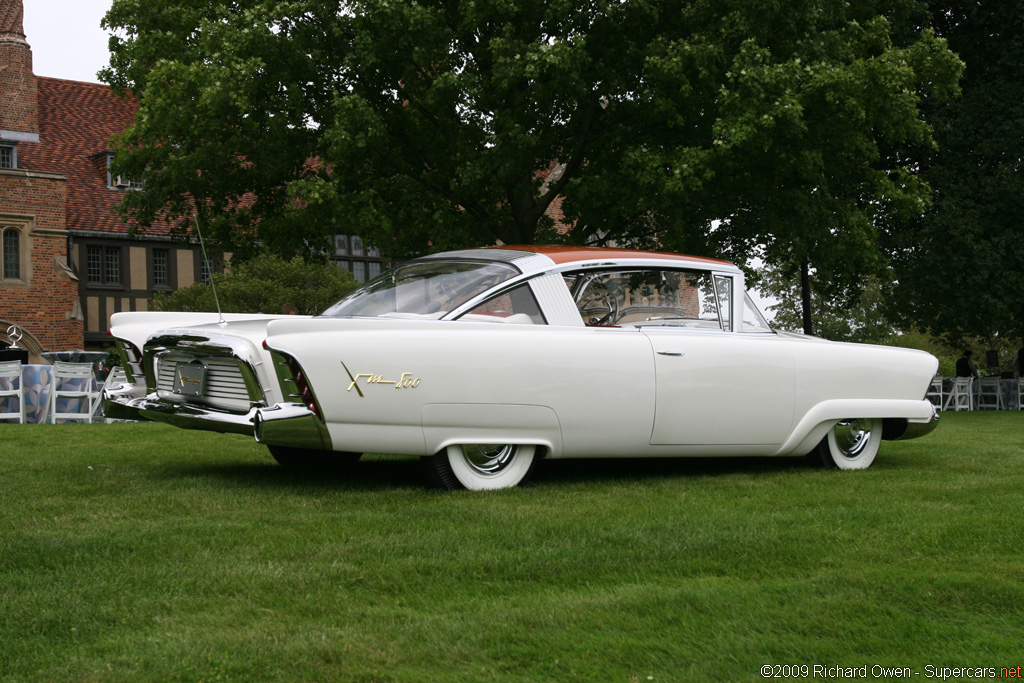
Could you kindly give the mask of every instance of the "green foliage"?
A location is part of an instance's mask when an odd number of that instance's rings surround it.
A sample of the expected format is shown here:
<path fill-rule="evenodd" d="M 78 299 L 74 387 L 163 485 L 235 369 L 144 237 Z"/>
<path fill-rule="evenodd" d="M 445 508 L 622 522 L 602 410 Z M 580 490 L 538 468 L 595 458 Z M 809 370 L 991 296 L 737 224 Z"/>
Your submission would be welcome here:
<path fill-rule="evenodd" d="M 853 297 L 834 295 L 819 290 L 814 284 L 821 281 L 816 278 L 812 279 L 811 295 L 813 308 L 815 312 L 814 335 L 834 341 L 869 343 L 884 343 L 898 332 L 886 316 L 883 307 L 887 288 L 878 277 L 868 276 L 860 285 L 860 293 Z M 772 324 L 776 329 L 799 332 L 803 329 L 803 314 L 800 287 L 793 280 L 783 275 L 780 268 L 764 267 L 759 272 L 759 289 L 777 302 L 768 308 L 772 315 Z"/>
<path fill-rule="evenodd" d="M 1020 223 L 1024 210 L 1024 174 L 1020 173 L 1024 150 L 1024 3 L 1018 2 L 972 2 L 965 0 L 928 1 L 938 34 L 943 36 L 966 64 L 961 99 L 945 102 L 925 100 L 922 107 L 933 126 L 938 149 L 922 158 L 921 177 L 935 189 L 935 201 L 925 215 L 887 225 L 883 235 L 886 248 L 892 250 L 898 284 L 893 293 L 891 310 L 905 325 L 918 325 L 957 344 L 976 337 L 1024 335 L 1024 244 Z"/>
<path fill-rule="evenodd" d="M 991 349 L 997 351 L 999 363 L 992 371 L 1013 371 L 1013 361 L 1017 350 L 1022 345 L 1019 340 L 1000 337 L 965 338 L 952 345 L 947 338 L 918 328 L 903 329 L 890 317 L 889 304 L 895 284 L 874 276 L 865 278 L 858 294 L 852 297 L 830 296 L 821 292 L 812 285 L 812 304 L 815 311 L 815 336 L 834 341 L 877 344 L 924 350 L 937 357 L 940 364 L 938 374 L 948 377 L 955 376 L 955 363 L 965 349 L 970 349 L 981 372 L 986 375 L 985 352 Z M 802 332 L 801 293 L 797 284 L 781 275 L 781 269 L 766 267 L 759 270 L 759 290 L 775 301 L 768 309 L 772 316 L 772 325 L 775 329 L 796 332 Z"/>
<path fill-rule="evenodd" d="M 833 667 L 1017 666 L 1024 634 L 1024 517 L 1020 513 L 1024 452 L 1019 446 L 1024 413 L 944 413 L 939 429 L 922 440 L 885 443 L 871 470 L 840 473 L 810 468 L 799 458 L 543 461 L 533 487 L 485 494 L 432 492 L 422 486 L 418 459 L 369 456 L 341 474 L 285 472 L 251 437 L 176 429 L 162 424 L 66 425 L 0 425 L 7 456 L 0 460 L 0 586 L 5 681 L 345 681 L 430 682 L 755 681 L 763 664 L 826 664 Z"/>
<path fill-rule="evenodd" d="M 144 225 L 161 216 L 178 221 L 197 206 L 215 241 L 245 251 L 254 234 L 274 252 L 322 251 L 332 230 L 364 235 L 389 257 L 492 242 L 523 243 L 556 239 L 548 209 L 559 196 L 574 240 L 658 243 L 669 249 L 748 256 L 758 244 L 769 262 L 786 265 L 809 257 L 819 271 L 842 275 L 875 269 L 881 259 L 873 226 L 879 213 L 920 212 L 927 200 L 926 186 L 914 176 L 914 159 L 905 150 L 930 146 L 931 131 L 919 114 L 920 101 L 954 93 L 961 64 L 940 39 L 913 22 L 916 0 L 811 1 L 763 3 L 714 0 L 586 0 L 504 2 L 352 0 L 212 0 L 156 4 L 142 0 L 114 0 L 104 26 L 117 31 L 106 81 L 141 98 L 137 122 L 119 139 L 115 172 L 146 179 L 145 190 L 127 194 L 122 211 Z"/>
<path fill-rule="evenodd" d="M 289 260 L 269 255 L 261 255 L 249 261 L 236 263 L 230 272 L 212 274 L 222 311 L 244 313 L 282 313 L 286 305 L 291 305 L 298 314 L 317 315 L 355 288 L 358 284 L 345 272 L 328 262 L 308 262 L 297 256 Z M 196 283 L 190 286 L 169 294 L 157 293 L 151 301 L 150 310 L 167 311 L 217 311 L 213 288 L 206 283 Z"/>

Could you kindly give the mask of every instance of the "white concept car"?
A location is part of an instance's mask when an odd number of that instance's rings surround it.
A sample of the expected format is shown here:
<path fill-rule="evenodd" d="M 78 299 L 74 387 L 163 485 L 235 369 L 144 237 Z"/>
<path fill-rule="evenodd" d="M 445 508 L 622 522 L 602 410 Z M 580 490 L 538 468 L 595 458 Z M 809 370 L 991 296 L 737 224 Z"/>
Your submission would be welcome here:
<path fill-rule="evenodd" d="M 909 439 L 931 432 L 939 417 L 924 396 L 938 365 L 934 356 L 915 350 L 834 342 L 772 330 L 745 292 L 742 270 L 722 260 L 619 249 L 527 246 L 476 249 L 435 254 L 404 263 L 367 284 L 316 317 L 121 312 L 112 317 L 112 328 L 129 382 L 106 393 L 108 416 L 158 420 L 182 427 L 253 435 L 282 465 L 321 466 L 355 460 L 364 452 L 422 456 L 435 480 L 447 488 L 489 489 L 519 485 L 540 458 L 696 456 L 809 455 L 831 468 L 858 469 L 870 466 L 883 439 Z"/>

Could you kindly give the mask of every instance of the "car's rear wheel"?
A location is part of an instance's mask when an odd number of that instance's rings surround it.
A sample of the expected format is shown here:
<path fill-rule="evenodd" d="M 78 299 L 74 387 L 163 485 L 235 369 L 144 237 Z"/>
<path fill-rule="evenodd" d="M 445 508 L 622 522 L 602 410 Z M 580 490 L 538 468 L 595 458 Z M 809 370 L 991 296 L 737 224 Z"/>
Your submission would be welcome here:
<path fill-rule="evenodd" d="M 312 449 L 267 445 L 269 452 L 280 465 L 291 468 L 318 468 L 323 469 L 341 467 L 356 462 L 361 457 L 362 453 L 345 452 L 328 450 Z"/>
<path fill-rule="evenodd" d="M 882 440 L 883 422 L 879 417 L 869 419 L 848 419 L 838 422 L 817 447 L 812 456 L 826 467 L 848 470 L 865 469 L 872 464 L 878 452 Z"/>
<path fill-rule="evenodd" d="M 428 466 L 435 482 L 442 487 L 449 489 L 490 490 L 512 487 L 525 483 L 532 472 L 535 462 L 536 447 L 532 445 L 502 444 L 464 444 L 450 446 L 429 459 Z"/>

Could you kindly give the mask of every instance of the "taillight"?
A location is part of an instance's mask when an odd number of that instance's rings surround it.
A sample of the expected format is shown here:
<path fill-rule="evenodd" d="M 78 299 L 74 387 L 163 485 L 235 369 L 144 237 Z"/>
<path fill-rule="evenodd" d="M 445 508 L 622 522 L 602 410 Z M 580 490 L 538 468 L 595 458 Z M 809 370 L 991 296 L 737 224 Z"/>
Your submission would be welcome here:
<path fill-rule="evenodd" d="M 271 349 L 277 371 L 281 384 L 285 400 L 299 402 L 303 404 L 322 421 L 323 417 L 314 393 L 302 368 L 294 358 L 287 354 Z"/>

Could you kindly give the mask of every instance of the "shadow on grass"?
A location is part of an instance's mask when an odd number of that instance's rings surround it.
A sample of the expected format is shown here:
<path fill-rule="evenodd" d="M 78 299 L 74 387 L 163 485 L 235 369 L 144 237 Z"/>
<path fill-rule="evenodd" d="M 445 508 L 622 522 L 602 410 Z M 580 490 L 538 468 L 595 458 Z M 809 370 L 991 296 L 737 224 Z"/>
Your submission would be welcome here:
<path fill-rule="evenodd" d="M 300 488 L 310 490 L 330 489 L 364 491 L 402 488 L 429 489 L 426 467 L 417 457 L 404 458 L 370 455 L 355 463 L 333 468 L 315 469 L 290 468 L 267 462 L 191 464 L 165 468 L 160 477 L 195 476 L 216 479 L 228 484 L 246 487 Z M 814 467 L 803 457 L 720 457 L 716 458 L 617 458 L 544 460 L 539 463 L 527 485 L 531 487 L 559 486 L 564 484 L 662 480 L 785 472 L 797 470 L 815 471 Z"/>
<path fill-rule="evenodd" d="M 399 488 L 426 488 L 426 479 L 419 460 L 415 458 L 386 460 L 366 458 L 355 463 L 331 468 L 314 468 L 304 469 L 282 466 L 272 462 L 191 464 L 165 469 L 161 476 L 167 478 L 178 476 L 209 478 L 218 480 L 225 484 L 243 487 L 250 487 L 305 490 L 310 491 L 335 490 L 369 491 L 376 490 L 391 490 Z"/>
<path fill-rule="evenodd" d="M 815 469 L 804 457 L 730 457 L 682 458 L 618 458 L 547 460 L 541 462 L 533 477 L 535 485 L 557 484 L 570 482 L 631 481 L 770 473 L 798 470 L 811 470 Z"/>

